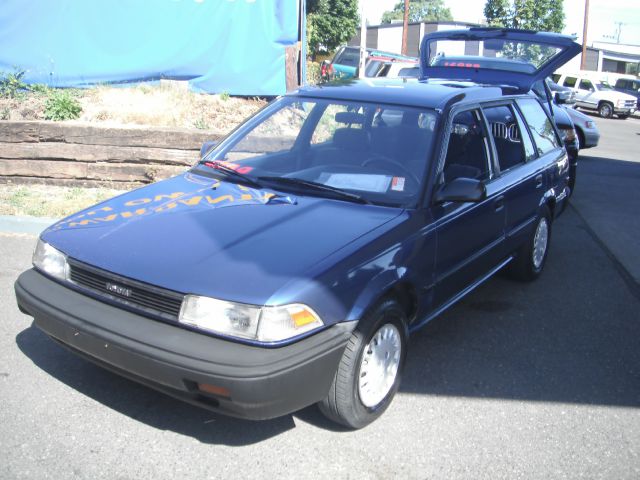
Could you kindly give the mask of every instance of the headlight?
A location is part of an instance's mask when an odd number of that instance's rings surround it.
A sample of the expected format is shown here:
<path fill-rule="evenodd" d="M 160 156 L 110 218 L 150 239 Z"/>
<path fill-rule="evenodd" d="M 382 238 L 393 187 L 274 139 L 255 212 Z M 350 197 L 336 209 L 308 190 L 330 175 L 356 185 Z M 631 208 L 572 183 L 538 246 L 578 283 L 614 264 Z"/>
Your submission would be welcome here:
<path fill-rule="evenodd" d="M 32 259 L 33 265 L 38 269 L 53 277 L 63 280 L 68 280 L 69 270 L 66 256 L 64 254 L 40 239 L 39 238 Z"/>
<path fill-rule="evenodd" d="M 321 327 L 323 323 L 316 313 L 307 306 L 300 304 L 295 304 L 278 307 L 260 307 L 224 301 L 202 296 L 186 295 L 183 301 L 179 317 L 179 322 L 203 330 L 241 338 L 266 342 L 277 341 L 291 338 Z"/>

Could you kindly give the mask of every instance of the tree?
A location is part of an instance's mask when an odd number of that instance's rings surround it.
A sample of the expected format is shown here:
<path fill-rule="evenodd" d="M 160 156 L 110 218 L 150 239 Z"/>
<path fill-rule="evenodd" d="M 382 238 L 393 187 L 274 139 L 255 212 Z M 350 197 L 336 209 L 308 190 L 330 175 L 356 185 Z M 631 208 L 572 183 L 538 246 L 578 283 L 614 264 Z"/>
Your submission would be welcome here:
<path fill-rule="evenodd" d="M 514 0 L 512 4 L 507 0 L 487 0 L 484 10 L 485 17 L 489 25 L 511 28 L 528 29 L 542 31 L 561 32 L 564 26 L 564 15 L 563 0 Z"/>
<path fill-rule="evenodd" d="M 355 35 L 359 24 L 358 5 L 358 0 L 306 0 L 308 52 L 314 57 L 320 51 L 330 52 L 345 43 Z"/>
<path fill-rule="evenodd" d="M 443 0 L 411 0 L 409 6 L 409 22 L 432 21 L 451 21 L 453 18 L 449 8 L 445 7 Z M 381 23 L 390 23 L 394 20 L 402 20 L 404 13 L 404 1 L 399 1 L 391 11 L 387 11 L 383 14 Z"/>
<path fill-rule="evenodd" d="M 510 11 L 509 0 L 487 0 L 484 9 L 484 14 L 489 26 L 502 27 L 506 27 L 510 21 L 509 19 Z"/>

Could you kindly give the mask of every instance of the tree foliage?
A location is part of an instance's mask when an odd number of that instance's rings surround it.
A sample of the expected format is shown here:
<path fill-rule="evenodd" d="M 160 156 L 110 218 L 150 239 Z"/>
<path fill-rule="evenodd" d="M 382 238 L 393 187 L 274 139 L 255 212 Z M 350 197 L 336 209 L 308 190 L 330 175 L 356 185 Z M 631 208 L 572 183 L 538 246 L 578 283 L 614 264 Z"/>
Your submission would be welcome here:
<path fill-rule="evenodd" d="M 330 52 L 345 43 L 355 35 L 359 24 L 358 5 L 358 0 L 306 0 L 307 22 L 307 32 L 308 52 L 313 56 L 320 51 Z"/>
<path fill-rule="evenodd" d="M 508 0 L 487 0 L 484 9 L 485 18 L 490 26 L 497 26 L 511 28 L 527 29 L 540 31 L 561 32 L 564 26 L 564 15 L 563 0 L 514 0 L 511 2 Z"/>
<path fill-rule="evenodd" d="M 444 0 L 411 0 L 409 6 L 409 22 L 432 21 L 451 21 L 453 18 L 449 8 L 444 6 Z M 390 23 L 395 20 L 402 20 L 404 17 L 404 1 L 399 1 L 391 11 L 386 11 L 382 17 L 381 23 Z"/>
<path fill-rule="evenodd" d="M 509 23 L 510 7 L 509 0 L 487 0 L 484 9 L 484 15 L 489 25 L 497 27 L 506 27 Z"/>

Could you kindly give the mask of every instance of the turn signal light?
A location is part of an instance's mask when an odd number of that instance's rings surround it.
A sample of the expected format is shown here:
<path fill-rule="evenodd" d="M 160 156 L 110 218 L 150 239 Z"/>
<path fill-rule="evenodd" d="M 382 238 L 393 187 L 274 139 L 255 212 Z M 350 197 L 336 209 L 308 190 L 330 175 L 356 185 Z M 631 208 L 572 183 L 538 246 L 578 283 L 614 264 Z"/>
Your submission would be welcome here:
<path fill-rule="evenodd" d="M 198 389 L 203 392 L 218 396 L 230 398 L 231 397 L 229 389 L 223 387 L 207 384 L 198 383 Z"/>

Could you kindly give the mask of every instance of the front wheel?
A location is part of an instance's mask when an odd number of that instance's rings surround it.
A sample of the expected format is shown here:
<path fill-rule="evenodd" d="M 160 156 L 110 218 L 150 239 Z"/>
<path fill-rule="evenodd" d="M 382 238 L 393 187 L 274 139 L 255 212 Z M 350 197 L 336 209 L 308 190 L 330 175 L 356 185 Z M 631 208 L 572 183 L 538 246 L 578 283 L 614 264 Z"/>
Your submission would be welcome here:
<path fill-rule="evenodd" d="M 543 206 L 540 211 L 539 215 L 536 222 L 535 228 L 527 242 L 520 247 L 516 254 L 516 257 L 510 267 L 510 273 L 515 279 L 523 281 L 531 281 L 536 279 L 541 273 L 544 267 L 547 257 L 551 234 L 551 217 L 550 212 L 547 206 Z"/>
<path fill-rule="evenodd" d="M 598 114 L 603 118 L 611 118 L 613 115 L 613 106 L 611 103 L 607 102 L 601 102 L 598 107 Z"/>
<path fill-rule="evenodd" d="M 402 369 L 406 358 L 408 334 L 405 312 L 395 300 L 389 299 L 382 302 L 359 322 L 358 326 L 351 337 L 341 360 L 328 395 L 319 405 L 321 411 L 327 418 L 353 429 L 362 428 L 377 419 L 390 404 L 399 386 Z"/>

